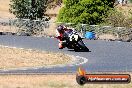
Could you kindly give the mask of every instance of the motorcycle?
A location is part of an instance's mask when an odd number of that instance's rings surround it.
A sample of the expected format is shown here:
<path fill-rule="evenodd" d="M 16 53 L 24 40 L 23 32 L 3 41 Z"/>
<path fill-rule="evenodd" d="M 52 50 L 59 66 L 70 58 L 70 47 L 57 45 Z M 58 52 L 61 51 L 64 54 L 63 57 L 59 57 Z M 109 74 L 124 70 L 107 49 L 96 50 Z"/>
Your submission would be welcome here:
<path fill-rule="evenodd" d="M 68 48 L 69 49 L 75 49 L 73 50 L 77 52 L 80 51 L 89 51 L 89 50 L 86 46 L 82 40 L 84 38 L 81 38 L 77 32 L 72 32 L 68 35 L 66 34 L 65 33 L 63 37 L 64 41 L 62 43 L 63 46 Z"/>

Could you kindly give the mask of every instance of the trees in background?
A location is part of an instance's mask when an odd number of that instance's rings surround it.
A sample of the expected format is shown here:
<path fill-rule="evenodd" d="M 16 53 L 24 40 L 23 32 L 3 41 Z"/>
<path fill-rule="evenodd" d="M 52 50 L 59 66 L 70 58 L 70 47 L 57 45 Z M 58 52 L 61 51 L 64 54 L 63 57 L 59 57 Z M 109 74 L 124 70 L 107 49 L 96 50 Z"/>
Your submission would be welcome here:
<path fill-rule="evenodd" d="M 97 24 L 101 22 L 102 22 L 102 18 L 106 15 L 106 13 L 109 9 L 113 7 L 114 3 L 114 1 L 110 0 L 63 0 L 64 5 L 65 5 L 60 11 L 58 17 L 58 21 L 63 22 L 81 23 L 88 24 Z"/>
<path fill-rule="evenodd" d="M 132 4 L 132 0 L 128 0 L 131 2 Z"/>
<path fill-rule="evenodd" d="M 62 0 L 48 0 L 47 4 L 49 9 L 51 8 L 55 8 L 57 6 L 61 6 L 62 2 Z"/>
<path fill-rule="evenodd" d="M 81 23 L 92 24 L 97 24 L 102 22 L 104 17 L 107 15 L 107 11 L 112 8 L 113 8 L 115 0 L 11 0 L 10 8 L 10 12 L 14 14 L 17 18 L 34 19 L 38 19 L 38 18 L 42 19 L 46 10 L 47 6 L 53 8 L 58 5 L 61 5 L 62 1 L 65 6 L 60 10 L 58 18 L 58 21 L 63 22 Z"/>
<path fill-rule="evenodd" d="M 17 18 L 32 19 L 38 19 L 38 18 L 42 19 L 44 15 L 45 10 L 46 12 L 47 2 L 49 0 L 11 0 L 10 9 L 9 9 L 11 13 L 13 13 Z"/>
<path fill-rule="evenodd" d="M 62 1 L 63 0 L 11 0 L 10 3 L 11 1 L 10 8 L 11 9 L 9 9 L 11 13 L 12 13 L 18 18 L 33 19 L 38 19 L 38 18 L 42 19 L 47 8 L 47 7 L 49 8 L 53 8 L 59 5 L 61 5 Z"/>

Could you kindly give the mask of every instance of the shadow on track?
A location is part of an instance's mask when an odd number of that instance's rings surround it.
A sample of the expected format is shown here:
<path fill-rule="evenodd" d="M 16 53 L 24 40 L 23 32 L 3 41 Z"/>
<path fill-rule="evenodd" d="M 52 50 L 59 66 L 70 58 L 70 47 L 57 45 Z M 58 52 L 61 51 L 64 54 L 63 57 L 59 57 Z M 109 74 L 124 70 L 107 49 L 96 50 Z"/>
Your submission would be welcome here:
<path fill-rule="evenodd" d="M 70 49 L 67 51 L 76 52 L 92 52 L 90 51 L 81 50 L 77 51 Z"/>

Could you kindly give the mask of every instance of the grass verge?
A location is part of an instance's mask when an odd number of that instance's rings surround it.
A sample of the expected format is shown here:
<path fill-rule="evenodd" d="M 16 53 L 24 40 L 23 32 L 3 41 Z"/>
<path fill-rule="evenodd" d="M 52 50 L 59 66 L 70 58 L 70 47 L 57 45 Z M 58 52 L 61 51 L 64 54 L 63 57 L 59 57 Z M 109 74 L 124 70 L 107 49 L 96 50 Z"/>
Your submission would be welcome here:
<path fill-rule="evenodd" d="M 76 82 L 76 76 L 74 75 L 21 75 L 23 76 L 18 75 L 14 75 L 8 76 L 10 75 L 3 75 L 5 76 L 0 76 L 0 88 L 132 88 L 132 83 L 126 84 L 86 84 L 83 86 L 78 85 Z"/>
<path fill-rule="evenodd" d="M 70 62 L 71 62 L 71 57 L 67 55 L 60 53 L 55 53 L 42 51 L 32 50 L 23 49 L 9 48 L 2 46 L 0 46 L 0 69 L 16 68 L 23 67 L 28 67 L 43 66 L 48 66 L 60 64 L 66 64 Z"/>

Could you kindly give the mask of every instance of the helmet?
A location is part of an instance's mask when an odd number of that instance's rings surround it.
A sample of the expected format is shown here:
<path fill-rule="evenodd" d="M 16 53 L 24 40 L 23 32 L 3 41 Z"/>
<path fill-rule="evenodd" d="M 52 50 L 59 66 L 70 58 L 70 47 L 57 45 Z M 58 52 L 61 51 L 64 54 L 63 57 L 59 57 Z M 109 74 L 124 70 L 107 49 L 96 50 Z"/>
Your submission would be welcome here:
<path fill-rule="evenodd" d="M 59 33 L 60 32 L 64 32 L 64 27 L 61 25 L 59 25 L 57 29 Z"/>

